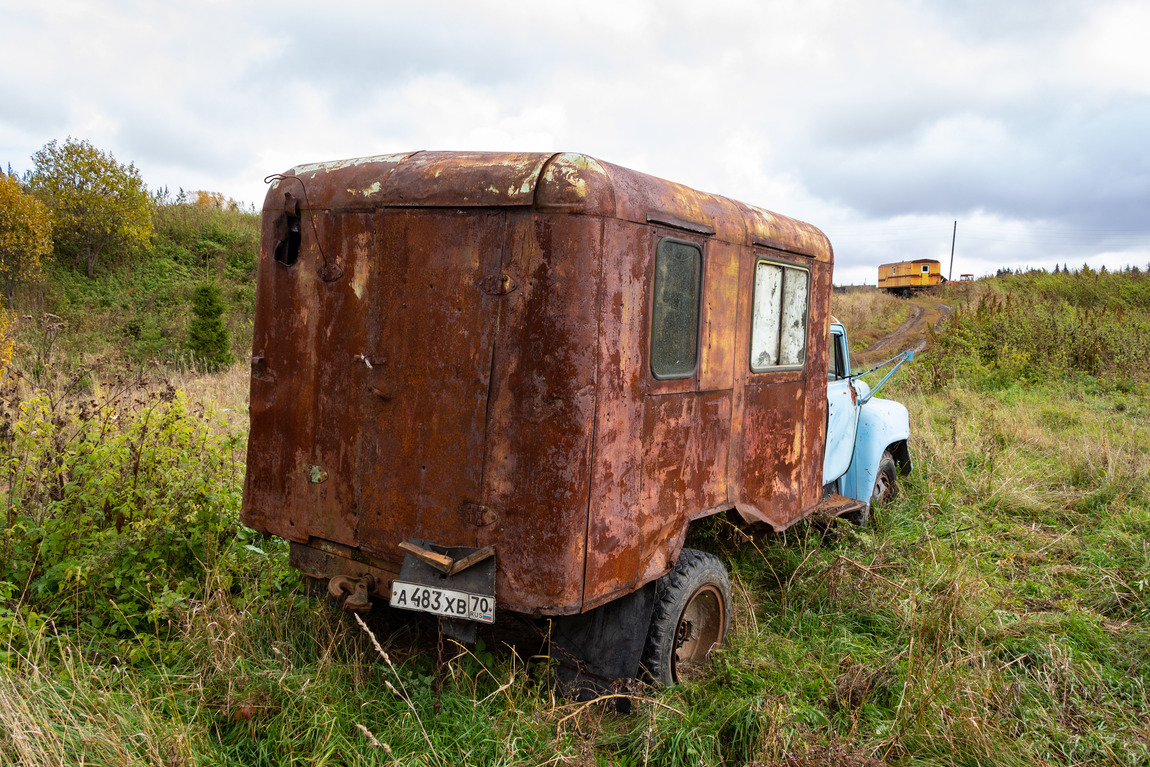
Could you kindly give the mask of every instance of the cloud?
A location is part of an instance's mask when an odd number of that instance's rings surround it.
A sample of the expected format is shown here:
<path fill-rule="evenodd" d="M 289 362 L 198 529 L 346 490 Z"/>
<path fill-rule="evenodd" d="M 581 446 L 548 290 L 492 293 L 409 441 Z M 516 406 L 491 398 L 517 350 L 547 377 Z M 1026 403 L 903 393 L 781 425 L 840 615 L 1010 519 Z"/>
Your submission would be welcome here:
<path fill-rule="evenodd" d="M 0 0 L 7 31 L 0 67 L 17 75 L 0 82 L 0 150 L 11 153 L 15 165 L 51 138 L 76 135 L 139 165 L 149 184 L 214 189 L 245 200 L 263 200 L 262 177 L 302 162 L 424 148 L 575 150 L 811 221 L 833 232 L 844 271 L 898 245 L 911 221 L 941 242 L 954 219 L 988 234 L 982 251 L 998 257 L 996 235 L 1024 262 L 1047 263 L 1082 249 L 1137 254 L 1150 238 L 1148 169 L 1141 145 L 1150 128 L 1150 60 L 1143 55 L 1140 34 L 1150 23 L 1150 11 L 1137 2 L 1064 0 L 1002 4 L 988 0 L 927 4 L 903 0 L 845 3 L 822 0 L 745 0 L 552 3 L 440 0 L 419 4 L 351 2 L 323 6 L 300 2 L 177 4 Z M 1056 225 L 1061 237 L 1042 239 Z"/>

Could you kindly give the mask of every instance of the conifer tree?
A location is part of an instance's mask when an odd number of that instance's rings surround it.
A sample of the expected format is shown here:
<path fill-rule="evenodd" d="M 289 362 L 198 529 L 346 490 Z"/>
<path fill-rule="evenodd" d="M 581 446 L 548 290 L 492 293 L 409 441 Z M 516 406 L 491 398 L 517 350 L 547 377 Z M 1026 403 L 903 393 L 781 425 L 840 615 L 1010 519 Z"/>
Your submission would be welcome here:
<path fill-rule="evenodd" d="M 217 370 L 230 364 L 233 360 L 230 350 L 229 332 L 221 319 L 225 309 L 222 301 L 220 286 L 213 284 L 203 284 L 196 288 L 192 302 L 193 319 L 191 323 L 188 342 L 188 348 L 196 359 L 203 362 L 209 370 Z"/>

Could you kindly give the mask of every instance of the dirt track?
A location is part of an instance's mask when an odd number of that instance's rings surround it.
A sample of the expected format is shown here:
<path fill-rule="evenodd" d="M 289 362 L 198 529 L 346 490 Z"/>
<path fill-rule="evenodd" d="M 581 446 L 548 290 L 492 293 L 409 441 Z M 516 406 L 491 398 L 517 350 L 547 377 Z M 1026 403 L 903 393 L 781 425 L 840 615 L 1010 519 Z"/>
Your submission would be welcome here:
<path fill-rule="evenodd" d="M 866 366 L 876 363 L 908 349 L 912 349 L 917 352 L 927 348 L 927 327 L 936 327 L 953 312 L 953 307 L 943 303 L 923 298 L 910 299 L 910 313 L 907 319 L 893 332 L 879 339 L 866 349 L 853 355 L 859 364 Z"/>

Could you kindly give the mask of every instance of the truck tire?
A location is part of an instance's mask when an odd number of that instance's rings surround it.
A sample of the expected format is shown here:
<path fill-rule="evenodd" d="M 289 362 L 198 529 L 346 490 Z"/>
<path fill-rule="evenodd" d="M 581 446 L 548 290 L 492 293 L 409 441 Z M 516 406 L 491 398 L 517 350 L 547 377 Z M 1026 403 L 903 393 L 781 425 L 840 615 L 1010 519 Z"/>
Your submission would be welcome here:
<path fill-rule="evenodd" d="M 712 554 L 683 548 L 674 568 L 656 582 L 655 603 L 644 651 L 642 664 L 649 679 L 657 684 L 669 686 L 697 675 L 702 669 L 711 650 L 723 644 L 729 627 L 732 608 L 730 582 L 725 566 Z"/>
<path fill-rule="evenodd" d="M 849 521 L 860 527 L 869 527 L 871 523 L 871 513 L 876 504 L 880 505 L 888 502 L 897 497 L 897 469 L 895 461 L 889 450 L 883 453 L 880 459 L 876 476 L 869 503 L 863 509 L 845 516 Z"/>
<path fill-rule="evenodd" d="M 878 470 L 870 501 L 871 505 L 888 503 L 897 497 L 897 473 L 895 460 L 889 450 L 883 452 L 879 463 Z"/>

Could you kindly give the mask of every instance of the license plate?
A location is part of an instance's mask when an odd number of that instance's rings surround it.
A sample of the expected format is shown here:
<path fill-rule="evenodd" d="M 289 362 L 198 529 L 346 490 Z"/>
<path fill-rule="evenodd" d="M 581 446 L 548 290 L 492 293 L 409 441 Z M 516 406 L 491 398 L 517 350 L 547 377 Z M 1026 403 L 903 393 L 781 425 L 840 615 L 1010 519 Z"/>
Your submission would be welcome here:
<path fill-rule="evenodd" d="M 390 605 L 396 608 L 426 612 L 446 617 L 488 623 L 494 623 L 495 597 L 398 581 L 392 582 Z"/>

